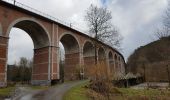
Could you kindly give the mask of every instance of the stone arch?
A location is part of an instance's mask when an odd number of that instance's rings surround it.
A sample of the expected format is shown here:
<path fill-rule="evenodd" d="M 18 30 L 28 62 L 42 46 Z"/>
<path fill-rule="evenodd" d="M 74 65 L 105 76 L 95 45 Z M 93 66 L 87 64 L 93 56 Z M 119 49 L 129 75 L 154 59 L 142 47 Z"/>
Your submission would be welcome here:
<path fill-rule="evenodd" d="M 33 85 L 44 84 L 50 84 L 50 56 L 49 52 L 50 48 L 49 47 L 51 43 L 51 40 L 48 32 L 44 26 L 34 19 L 30 18 L 27 18 L 23 17 L 25 18 L 20 18 L 13 21 L 9 26 L 6 33 L 6 36 L 9 37 L 10 32 L 13 27 L 18 28 L 26 32 L 31 38 L 33 42 L 34 46 L 34 52 L 33 63 L 32 77 L 32 81 L 31 81 Z"/>
<path fill-rule="evenodd" d="M 44 47 L 49 46 L 51 41 L 49 34 L 45 27 L 39 22 L 34 19 L 30 18 L 24 18 L 26 17 L 17 19 L 11 23 L 7 30 L 7 32 L 6 36 L 8 37 L 12 28 L 13 27 L 21 29 L 25 31 L 32 39 L 34 44 L 34 48 L 36 49 Z"/>
<path fill-rule="evenodd" d="M 108 55 L 109 63 L 110 61 L 113 62 L 114 60 L 113 55 L 111 51 L 109 51 Z"/>
<path fill-rule="evenodd" d="M 118 67 L 118 55 L 116 54 L 114 55 L 115 65 L 115 70 L 117 73 Z"/>
<path fill-rule="evenodd" d="M 115 61 L 117 61 L 117 54 L 115 54 L 114 57 Z"/>
<path fill-rule="evenodd" d="M 109 63 L 110 73 L 113 74 L 114 72 L 114 57 L 112 52 L 110 51 L 109 50 L 108 57 Z"/>
<path fill-rule="evenodd" d="M 89 75 L 89 73 L 92 67 L 94 66 L 95 62 L 95 49 L 93 43 L 90 41 L 85 41 L 83 45 L 83 52 L 84 66 L 84 71 L 85 77 L 88 77 Z"/>
<path fill-rule="evenodd" d="M 65 50 L 65 59 L 64 63 L 65 61 L 64 68 L 64 79 L 67 80 L 73 80 L 77 78 L 75 71 L 77 68 L 78 66 L 79 68 L 80 60 L 80 56 L 79 52 L 80 50 L 80 46 L 78 40 L 73 34 L 69 33 L 64 33 L 63 35 L 59 37 L 59 40 L 62 44 Z"/>
<path fill-rule="evenodd" d="M 63 44 L 65 51 L 66 54 L 79 52 L 80 47 L 79 42 L 77 38 L 77 37 L 70 33 L 65 33 L 59 37 L 59 41 Z"/>
<path fill-rule="evenodd" d="M 103 62 L 104 61 L 105 63 L 106 57 L 105 49 L 102 47 L 101 46 L 98 50 L 98 62 Z"/>
<path fill-rule="evenodd" d="M 83 57 L 86 57 L 95 56 L 95 51 L 94 44 L 90 41 L 85 41 L 85 43 L 83 45 Z"/>
<path fill-rule="evenodd" d="M 121 72 L 122 72 L 121 61 L 122 63 L 121 58 L 121 56 L 119 54 L 118 61 L 118 71 Z"/>
<path fill-rule="evenodd" d="M 61 39 L 64 37 L 62 36 L 69 35 L 74 38 L 74 39 L 77 43 L 80 50 L 80 44 L 79 40 L 77 36 L 71 32 L 65 32 L 63 33 L 61 34 L 63 35 L 60 35 L 58 40 L 61 41 Z"/>
<path fill-rule="evenodd" d="M 118 58 L 119 62 L 121 59 L 120 55 Z"/>

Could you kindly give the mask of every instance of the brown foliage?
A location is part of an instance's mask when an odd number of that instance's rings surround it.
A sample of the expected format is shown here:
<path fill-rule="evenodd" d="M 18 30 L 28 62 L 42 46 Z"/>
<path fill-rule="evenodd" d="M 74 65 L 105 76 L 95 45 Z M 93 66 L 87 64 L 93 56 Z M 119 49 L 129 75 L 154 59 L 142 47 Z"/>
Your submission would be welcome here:
<path fill-rule="evenodd" d="M 92 66 L 88 71 L 89 71 L 90 79 L 91 80 L 89 86 L 89 87 L 92 91 L 96 91 L 92 93 L 95 93 L 92 95 L 94 99 L 95 98 L 97 97 L 98 99 L 100 94 L 101 96 L 100 100 L 105 100 L 101 98 L 104 98 L 102 97 L 109 99 L 107 100 L 111 100 L 110 97 L 110 95 L 115 94 L 119 94 L 120 92 L 116 89 L 114 87 L 112 83 L 112 78 L 107 68 L 107 66 L 105 62 L 103 62 Z"/>

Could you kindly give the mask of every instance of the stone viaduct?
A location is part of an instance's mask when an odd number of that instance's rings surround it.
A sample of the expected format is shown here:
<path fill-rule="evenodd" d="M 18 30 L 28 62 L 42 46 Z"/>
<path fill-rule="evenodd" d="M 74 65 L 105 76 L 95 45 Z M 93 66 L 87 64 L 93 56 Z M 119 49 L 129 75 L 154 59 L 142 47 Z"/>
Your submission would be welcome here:
<path fill-rule="evenodd" d="M 97 54 L 98 61 L 104 59 L 107 63 L 108 69 L 111 73 L 115 72 L 124 74 L 125 70 L 125 64 L 123 56 L 118 51 L 111 47 L 99 41 L 97 41 L 93 38 L 78 31 L 77 30 L 55 21 L 36 13 L 3 1 L 0 1 L 0 86 L 5 86 L 7 82 L 7 76 L 6 72 L 7 72 L 8 49 L 9 34 L 12 27 L 21 29 L 28 33 L 31 38 L 32 38 L 34 46 L 33 67 L 32 72 L 33 70 L 32 77 L 32 84 L 50 84 L 52 80 L 57 80 L 60 78 L 59 61 L 59 41 L 63 44 L 65 51 L 65 64 L 64 71 L 66 80 L 71 78 L 71 77 L 75 78 L 74 75 L 75 71 L 75 67 L 84 67 L 84 69 L 93 65 L 95 60 L 94 53 L 94 41 L 98 43 Z M 86 70 L 82 73 L 86 74 Z M 22 49 L 27 49 L 26 47 Z"/>

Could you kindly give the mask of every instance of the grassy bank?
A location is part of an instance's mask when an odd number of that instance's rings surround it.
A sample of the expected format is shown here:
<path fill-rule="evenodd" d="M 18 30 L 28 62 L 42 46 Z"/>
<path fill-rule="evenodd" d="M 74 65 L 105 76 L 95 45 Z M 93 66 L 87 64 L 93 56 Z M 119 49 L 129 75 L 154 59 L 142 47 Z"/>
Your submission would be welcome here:
<path fill-rule="evenodd" d="M 168 90 L 154 89 L 138 89 L 124 88 L 119 88 L 119 91 L 123 94 L 122 98 L 121 96 L 122 100 L 170 100 L 170 91 Z M 124 98 L 126 98 L 126 99 L 122 99 Z"/>
<path fill-rule="evenodd" d="M 86 94 L 87 90 L 87 88 L 84 88 L 86 84 L 87 86 L 88 82 L 83 82 L 83 83 L 71 88 L 68 92 L 64 95 L 63 100 L 89 100 Z"/>
<path fill-rule="evenodd" d="M 111 93 L 110 100 L 170 100 L 169 97 L 170 99 L 170 90 L 151 89 L 140 89 L 124 88 L 115 88 L 118 93 L 112 94 Z M 95 98 L 96 96 L 96 100 L 109 100 L 107 99 L 100 94 L 86 88 L 83 87 L 88 84 L 87 82 L 82 84 L 81 84 L 74 87 L 69 90 L 64 96 L 63 100 L 90 100 L 89 96 L 90 97 L 93 97 L 93 94 Z"/>
<path fill-rule="evenodd" d="M 170 100 L 170 90 L 166 90 L 154 89 L 139 89 L 123 88 L 115 88 L 116 92 L 111 94 L 110 97 L 110 99 L 109 100 Z M 96 95 L 92 96 L 94 95 L 91 96 L 97 98 L 94 100 L 108 100 L 107 98 L 98 93 L 97 93 L 93 91 L 91 91 L 91 95 L 92 93 Z"/>
<path fill-rule="evenodd" d="M 156 89 L 138 89 L 124 88 L 119 88 L 119 92 L 120 91 L 125 95 L 132 96 L 137 95 L 150 96 L 164 96 L 162 95 L 168 96 L 169 95 L 170 97 L 170 91 L 166 90 Z"/>
<path fill-rule="evenodd" d="M 1 100 L 3 98 L 9 97 L 11 92 L 16 88 L 14 87 L 8 87 L 6 88 L 0 88 L 0 96 Z"/>

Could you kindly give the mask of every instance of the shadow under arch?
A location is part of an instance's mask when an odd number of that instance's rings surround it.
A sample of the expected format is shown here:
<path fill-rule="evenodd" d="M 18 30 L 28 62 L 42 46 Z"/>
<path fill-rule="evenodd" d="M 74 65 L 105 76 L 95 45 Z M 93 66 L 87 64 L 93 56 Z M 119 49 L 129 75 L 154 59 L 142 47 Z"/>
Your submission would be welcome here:
<path fill-rule="evenodd" d="M 59 36 L 59 40 L 62 44 L 62 41 L 61 41 L 63 37 L 67 35 L 68 37 L 68 35 L 72 37 L 73 39 L 74 37 L 74 41 L 77 42 L 77 45 L 80 50 L 80 43 L 78 38 L 71 32 L 64 32 L 63 34 Z"/>
<path fill-rule="evenodd" d="M 95 55 L 95 49 L 93 43 L 90 41 L 86 41 L 83 46 L 83 57 L 94 57 Z"/>
<path fill-rule="evenodd" d="M 108 57 L 109 62 L 110 74 L 113 75 L 114 75 L 114 60 L 113 53 L 110 51 L 109 50 Z"/>
<path fill-rule="evenodd" d="M 79 78 L 80 77 L 76 74 L 79 74 L 75 71 L 80 69 L 77 68 L 79 68 L 80 62 L 80 48 L 78 40 L 75 36 L 70 33 L 64 33 L 59 39 L 63 46 L 65 51 L 65 52 L 64 69 L 63 67 L 64 71 L 64 80 L 74 80 Z"/>
<path fill-rule="evenodd" d="M 106 60 L 106 55 L 105 51 L 103 47 L 100 47 L 98 50 L 98 61 L 99 63 L 104 62 L 105 64 Z"/>
<path fill-rule="evenodd" d="M 114 54 L 115 66 L 115 70 L 117 73 L 118 67 L 118 55 L 116 54 Z"/>
<path fill-rule="evenodd" d="M 90 73 L 88 73 L 92 70 L 92 66 L 93 68 L 95 64 L 95 49 L 93 43 L 90 41 L 85 41 L 84 45 L 83 46 L 83 52 L 84 66 L 84 74 L 85 78 L 89 78 L 88 77 Z"/>
<path fill-rule="evenodd" d="M 50 38 L 49 34 L 45 27 L 37 21 L 33 19 L 29 18 L 20 18 L 12 22 L 8 28 L 7 33 L 6 35 L 9 36 L 10 32 L 13 27 L 18 28 L 25 31 L 31 38 L 33 40 L 34 48 L 35 49 L 36 49 L 49 46 L 50 44 L 51 39 Z"/>
<path fill-rule="evenodd" d="M 108 56 L 109 62 L 112 62 L 110 63 L 114 62 L 113 55 L 111 51 L 109 51 Z"/>

